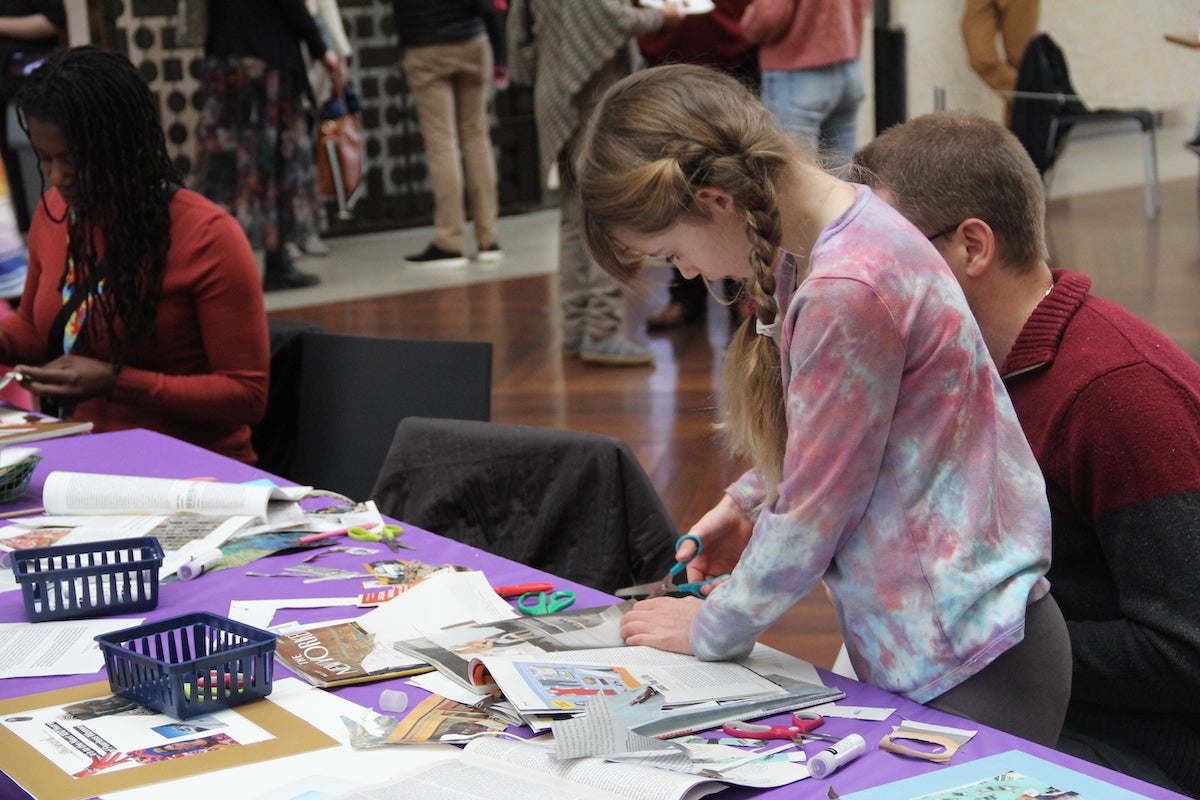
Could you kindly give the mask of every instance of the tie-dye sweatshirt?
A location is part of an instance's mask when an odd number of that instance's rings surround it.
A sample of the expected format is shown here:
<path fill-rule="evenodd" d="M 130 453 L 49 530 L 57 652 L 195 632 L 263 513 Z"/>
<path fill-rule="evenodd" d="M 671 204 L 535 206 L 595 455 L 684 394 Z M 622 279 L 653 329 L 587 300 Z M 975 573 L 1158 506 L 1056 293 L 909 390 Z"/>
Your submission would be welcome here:
<path fill-rule="evenodd" d="M 790 255 L 780 259 L 778 299 L 785 312 L 781 344 L 788 436 L 778 497 L 758 511 L 765 494 L 750 472 L 726 491 L 756 519 L 753 536 L 731 578 L 712 593 L 693 622 L 689 640 L 699 658 L 713 660 L 743 656 L 762 632 L 824 577 L 833 595 L 847 649 L 860 679 L 920 702 L 928 702 L 972 676 L 1023 637 L 1025 606 L 1048 592 L 1050 520 L 1042 476 L 958 284 L 935 249 L 906 221 L 863 186 L 851 208 L 822 232 L 811 253 L 809 273 L 796 288 Z"/>

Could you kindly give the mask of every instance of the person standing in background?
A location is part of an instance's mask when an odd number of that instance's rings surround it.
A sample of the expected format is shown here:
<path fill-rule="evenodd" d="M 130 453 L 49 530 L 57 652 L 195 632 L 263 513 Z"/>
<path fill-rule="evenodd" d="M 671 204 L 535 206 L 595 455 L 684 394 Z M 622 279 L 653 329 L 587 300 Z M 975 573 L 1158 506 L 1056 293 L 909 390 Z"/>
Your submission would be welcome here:
<path fill-rule="evenodd" d="M 306 7 L 315 20 L 327 46 L 339 55 L 348 74 L 354 51 L 345 30 L 337 0 L 306 0 Z M 309 215 L 301 208 L 296 210 L 298 222 L 295 241 L 288 242 L 286 246 L 293 260 L 297 260 L 305 255 L 327 256 L 331 250 L 322 240 L 315 221 L 320 215 L 319 209 L 314 209 Z M 323 101 L 337 93 L 327 70 L 320 61 L 309 63 L 308 75 L 314 105 L 312 112 L 314 126 L 319 124 L 318 110 Z"/>
<path fill-rule="evenodd" d="M 828 167 L 836 168 L 848 164 L 857 146 L 857 112 L 866 93 L 860 63 L 865 21 L 872 4 L 871 0 L 753 0 L 742 17 L 741 28 L 747 40 L 757 45 L 762 76 L 762 100 L 782 130 L 793 135 L 798 142 L 816 146 Z"/>
<path fill-rule="evenodd" d="M 996 91 L 1011 92 L 1015 90 L 1020 62 L 1027 46 L 1037 31 L 1040 13 L 1040 0 L 966 0 L 961 21 L 961 32 L 971 67 L 988 86 Z M 1011 114 L 1012 96 L 1006 96 L 1004 121 L 1007 126 Z M 998 35 L 1004 52 L 1002 56 L 997 47 Z"/>
<path fill-rule="evenodd" d="M 670 3 L 659 9 L 633 7 L 627 0 L 511 0 L 507 20 L 508 47 L 511 59 L 510 79 L 515 83 L 533 86 L 541 175 L 545 180 L 556 167 L 560 185 L 559 272 L 563 354 L 594 363 L 623 365 L 652 364 L 655 354 L 647 347 L 630 339 L 626 333 L 645 321 L 632 318 L 641 304 L 627 299 L 623 289 L 598 266 L 584 248 L 580 227 L 580 201 L 573 162 L 577 141 L 591 110 L 609 86 L 643 66 L 635 38 L 680 23 L 684 15 L 680 6 Z"/>
<path fill-rule="evenodd" d="M 685 63 L 716 67 L 736 77 L 758 93 L 761 81 L 756 48 L 741 33 L 740 20 L 751 0 L 714 0 L 714 8 L 708 13 L 687 15 L 679 25 L 650 33 L 639 38 L 638 42 L 648 68 L 666 63 Z M 686 279 L 674 269 L 669 289 L 670 300 L 667 306 L 646 321 L 651 329 L 670 329 L 701 319 L 706 315 L 709 294 L 706 282 L 702 277 Z"/>
<path fill-rule="evenodd" d="M 0 107 L 6 115 L 10 102 L 23 81 L 25 68 L 44 56 L 59 44 L 66 32 L 66 13 L 62 0 L 0 0 Z M 27 201 L 19 162 L 8 141 L 8 128 L 6 119 L 0 119 L 0 148 L 19 229 L 27 231 L 32 211 Z"/>
<path fill-rule="evenodd" d="M 320 279 L 297 269 L 284 245 L 295 240 L 297 209 L 317 209 L 319 227 L 325 212 L 317 193 L 312 127 L 303 107 L 305 96 L 312 97 L 300 44 L 306 45 L 310 57 L 323 63 L 336 87 L 345 81 L 344 65 L 337 53 L 328 48 L 303 0 L 207 0 L 207 32 L 200 90 L 204 99 L 197 130 L 197 158 L 192 185 L 208 198 L 224 206 L 241 222 L 252 245 L 266 249 L 263 289 L 270 291 L 315 285 Z"/>
<path fill-rule="evenodd" d="M 433 196 L 433 240 L 423 252 L 404 257 L 406 265 L 447 268 L 468 266 L 465 248 L 467 218 L 464 206 L 464 187 L 474 227 L 479 262 L 496 262 L 503 256 L 497 233 L 498 207 L 497 172 L 487 107 L 498 54 L 492 42 L 502 39 L 493 0 L 393 0 L 394 23 L 401 50 L 401 64 L 412 96 L 426 153 Z"/>

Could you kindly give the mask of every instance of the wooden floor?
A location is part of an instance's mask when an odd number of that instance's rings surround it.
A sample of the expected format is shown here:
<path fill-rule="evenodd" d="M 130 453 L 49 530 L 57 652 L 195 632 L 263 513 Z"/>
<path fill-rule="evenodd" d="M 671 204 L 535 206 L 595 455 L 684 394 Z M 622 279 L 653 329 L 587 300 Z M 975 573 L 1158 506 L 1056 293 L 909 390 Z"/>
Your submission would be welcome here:
<path fill-rule="evenodd" d="M 533 277 L 276 312 L 271 317 L 311 322 L 339 332 L 407 338 L 488 340 L 494 343 L 493 420 L 592 431 L 620 437 L 633 447 L 682 533 L 719 498 L 721 489 L 742 471 L 722 453 L 713 431 L 715 378 L 728 334 L 728 316 L 711 307 L 708 321 L 654 335 L 657 360 L 653 367 L 600 367 L 560 357 L 555 278 Z M 1155 220 L 1144 219 L 1141 188 L 1055 200 L 1047 213 L 1052 263 L 1092 275 L 1094 293 L 1122 303 L 1165 331 L 1194 358 L 1200 358 L 1200 206 L 1194 181 L 1177 181 L 1163 185 L 1163 213 Z M 770 630 L 764 641 L 826 667 L 831 665 L 841 641 L 832 609 L 820 590 L 811 594 Z"/>

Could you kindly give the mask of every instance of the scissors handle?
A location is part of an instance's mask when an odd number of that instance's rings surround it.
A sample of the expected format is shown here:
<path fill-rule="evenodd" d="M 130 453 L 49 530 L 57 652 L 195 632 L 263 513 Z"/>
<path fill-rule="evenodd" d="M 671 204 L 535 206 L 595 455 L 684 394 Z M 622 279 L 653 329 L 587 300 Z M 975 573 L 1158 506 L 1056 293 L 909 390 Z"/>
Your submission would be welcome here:
<path fill-rule="evenodd" d="M 678 576 L 694 558 L 702 552 L 702 542 L 700 538 L 693 534 L 685 534 L 677 539 L 674 547 L 677 554 L 684 542 L 690 540 L 694 542 L 696 546 L 696 550 L 691 557 L 684 561 L 677 561 L 670 569 L 669 574 L 673 577 Z"/>
<path fill-rule="evenodd" d="M 805 733 L 801 729 L 795 726 L 783 726 L 758 724 L 736 721 L 723 724 L 721 729 L 728 735 L 741 738 L 760 739 L 764 740 L 771 739 L 792 739 Z"/>
<path fill-rule="evenodd" d="M 792 726 L 797 728 L 806 733 L 810 733 L 816 729 L 823 725 L 823 717 L 819 714 L 815 712 L 802 710 L 793 713 L 792 718 Z"/>
<path fill-rule="evenodd" d="M 702 598 L 706 596 L 701 590 L 704 586 L 729 578 L 731 574 L 726 574 L 701 581 L 687 583 L 676 585 L 675 590 L 679 592 L 687 593 Z"/>

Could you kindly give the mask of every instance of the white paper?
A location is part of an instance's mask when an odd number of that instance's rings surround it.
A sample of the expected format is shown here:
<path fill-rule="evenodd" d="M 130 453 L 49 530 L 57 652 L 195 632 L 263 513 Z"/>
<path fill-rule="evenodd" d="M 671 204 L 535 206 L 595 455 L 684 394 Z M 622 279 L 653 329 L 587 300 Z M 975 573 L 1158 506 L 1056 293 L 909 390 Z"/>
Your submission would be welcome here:
<path fill-rule="evenodd" d="M 0 623 L 0 678 L 66 675 L 95 673 L 104 666 L 103 654 L 93 637 L 142 624 L 143 618 L 109 618 L 105 619 L 52 621 L 37 623 Z"/>
<path fill-rule="evenodd" d="M 844 705 L 832 703 L 828 703 L 808 709 L 825 717 L 881 721 L 886 719 L 896 712 L 895 708 L 868 707 Z"/>
<path fill-rule="evenodd" d="M 375 608 L 358 619 L 358 623 L 364 630 L 392 641 L 411 639 L 425 636 L 427 632 L 469 622 L 485 622 L 516 617 L 519 613 L 494 591 L 483 572 L 475 570 L 467 571 L 441 570 L 429 576 L 407 591 Z"/>
<path fill-rule="evenodd" d="M 263 629 L 270 628 L 277 612 L 284 608 L 314 608 L 356 606 L 358 597 L 344 598 L 327 597 L 256 600 L 230 600 L 228 617 L 236 621 Z"/>

